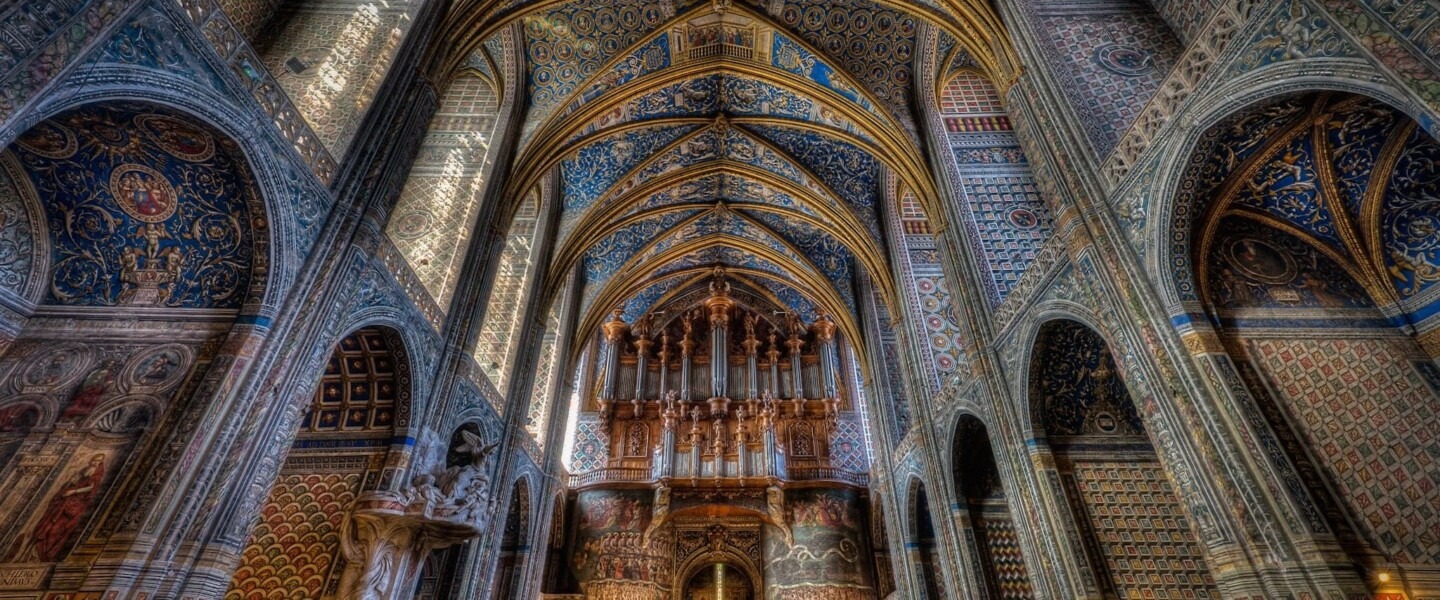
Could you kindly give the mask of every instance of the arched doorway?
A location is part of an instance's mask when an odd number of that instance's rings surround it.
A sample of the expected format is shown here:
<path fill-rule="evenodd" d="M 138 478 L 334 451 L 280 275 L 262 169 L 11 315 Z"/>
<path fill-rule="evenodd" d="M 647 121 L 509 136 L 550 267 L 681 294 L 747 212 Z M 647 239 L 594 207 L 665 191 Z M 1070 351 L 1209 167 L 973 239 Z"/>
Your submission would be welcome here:
<path fill-rule="evenodd" d="M 1217 589 L 1179 497 L 1156 454 L 1141 417 L 1131 399 L 1104 338 L 1081 322 L 1061 319 L 1043 324 L 1035 342 L 1031 382 L 1032 414 L 1035 437 L 1052 452 L 1086 555 L 1105 597 L 1128 598 L 1150 593 L 1158 597 L 1219 597 Z"/>
<path fill-rule="evenodd" d="M 292 444 L 251 534 L 226 596 L 226 600 L 261 600 L 298 593 L 318 599 L 337 587 L 345 567 L 341 552 L 342 525 L 351 513 L 355 499 L 363 492 L 376 490 L 394 435 L 394 424 L 410 390 L 408 361 L 400 335 L 389 328 L 365 327 L 342 338 L 330 358 Z"/>
<path fill-rule="evenodd" d="M 1440 159 L 1440 145 L 1407 115 L 1377 100 L 1352 94 L 1320 93 L 1271 100 L 1235 114 L 1210 129 L 1200 140 L 1177 197 L 1193 218 L 1172 223 L 1174 239 L 1190 242 L 1172 249 L 1181 301 L 1191 310 L 1190 327 L 1212 340 L 1197 356 L 1234 380 L 1240 408 L 1254 413 L 1262 435 L 1274 436 L 1278 466 L 1299 515 L 1318 541 L 1337 544 L 1366 575 L 1363 583 L 1375 593 L 1427 594 L 1440 574 L 1440 479 L 1432 467 L 1440 442 L 1430 433 L 1440 427 L 1440 372 L 1435 365 L 1437 332 L 1426 321 L 1440 306 L 1440 254 L 1433 228 L 1440 216 L 1433 200 L 1440 187 L 1434 166 Z"/>
<path fill-rule="evenodd" d="M 972 530 L 981 574 L 990 598 L 1009 600 L 1029 599 L 1033 597 L 1025 564 L 1015 532 L 1015 525 L 996 463 L 987 427 L 973 415 L 962 415 L 955 432 L 953 465 L 956 492 L 963 501 L 962 527 Z"/>
<path fill-rule="evenodd" d="M 721 562 L 717 562 L 698 569 L 690 578 L 686 585 L 682 596 L 682 600 L 755 600 L 753 594 L 753 583 L 741 568 Z"/>

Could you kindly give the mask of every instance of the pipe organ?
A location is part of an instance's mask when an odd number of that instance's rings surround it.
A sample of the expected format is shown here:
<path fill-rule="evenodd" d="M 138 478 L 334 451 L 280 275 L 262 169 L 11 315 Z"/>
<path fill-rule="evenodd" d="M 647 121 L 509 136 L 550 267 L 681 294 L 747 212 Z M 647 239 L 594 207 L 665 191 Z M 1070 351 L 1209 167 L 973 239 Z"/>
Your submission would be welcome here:
<path fill-rule="evenodd" d="M 830 446 L 842 406 L 851 409 L 836 344 L 842 343 L 834 321 L 822 314 L 808 323 L 791 313 L 757 311 L 732 297 L 731 285 L 722 269 L 713 274 L 707 297 L 672 312 L 651 312 L 627 323 L 618 309 L 602 327 L 602 348 L 595 366 L 598 385 L 592 393 L 610 444 L 604 479 L 668 481 L 735 480 L 778 480 L 802 478 L 864 477 L 861 473 L 842 474 L 830 464 Z"/>

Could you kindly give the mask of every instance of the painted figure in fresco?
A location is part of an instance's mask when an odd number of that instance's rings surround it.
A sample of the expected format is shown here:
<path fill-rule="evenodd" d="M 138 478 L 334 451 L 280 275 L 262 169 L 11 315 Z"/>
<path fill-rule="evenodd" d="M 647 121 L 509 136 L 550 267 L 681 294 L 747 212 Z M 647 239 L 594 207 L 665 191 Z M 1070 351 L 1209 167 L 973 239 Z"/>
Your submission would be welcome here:
<path fill-rule="evenodd" d="M 106 473 L 106 457 L 100 453 L 90 457 L 87 465 L 72 476 L 50 499 L 28 541 L 18 545 L 19 549 L 11 559 L 41 562 L 55 562 L 61 559 L 68 542 L 81 523 L 82 518 L 98 495 Z"/>
<path fill-rule="evenodd" d="M 116 376 L 120 366 L 120 360 L 110 359 L 105 361 L 87 376 L 72 396 L 69 404 L 60 416 L 59 422 L 75 422 L 83 419 L 91 413 L 100 403 L 108 398 L 115 391 Z"/>
<path fill-rule="evenodd" d="M 146 224 L 137 231 L 136 237 L 144 240 L 146 244 L 146 255 L 148 259 L 146 264 L 146 268 L 152 269 L 157 267 L 153 263 L 160 255 L 160 239 L 170 239 L 169 235 L 162 226 L 155 224 Z"/>
<path fill-rule="evenodd" d="M 71 353 L 63 351 L 54 353 L 40 370 L 34 382 L 39 385 L 48 386 L 58 383 L 70 371 L 69 367 L 74 358 Z"/>
<path fill-rule="evenodd" d="M 147 385 L 157 385 L 163 382 L 171 376 L 179 366 L 179 360 L 173 351 L 164 351 L 156 354 L 147 359 L 137 370 L 138 378 L 141 383 Z"/>

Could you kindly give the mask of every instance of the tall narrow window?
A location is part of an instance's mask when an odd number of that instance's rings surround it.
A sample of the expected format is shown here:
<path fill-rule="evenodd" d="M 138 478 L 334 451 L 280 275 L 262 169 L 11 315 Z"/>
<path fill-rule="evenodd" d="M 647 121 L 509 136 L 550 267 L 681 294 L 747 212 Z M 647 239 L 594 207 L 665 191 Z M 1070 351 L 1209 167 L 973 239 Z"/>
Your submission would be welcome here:
<path fill-rule="evenodd" d="M 477 72 L 469 71 L 453 79 L 449 85 L 387 227 L 386 234 L 419 285 L 407 286 L 412 297 L 438 327 L 440 318 L 447 311 L 473 230 L 489 167 L 493 158 L 489 152 L 499 109 L 499 99 L 490 83 Z"/>
<path fill-rule="evenodd" d="M 513 341 L 522 323 L 521 313 L 528 299 L 534 270 L 534 241 L 540 214 L 540 194 L 531 192 L 525 199 L 513 219 L 497 269 L 475 352 L 475 358 L 481 370 L 495 387 L 501 397 L 505 395 L 510 376 L 510 370 L 516 351 Z"/>

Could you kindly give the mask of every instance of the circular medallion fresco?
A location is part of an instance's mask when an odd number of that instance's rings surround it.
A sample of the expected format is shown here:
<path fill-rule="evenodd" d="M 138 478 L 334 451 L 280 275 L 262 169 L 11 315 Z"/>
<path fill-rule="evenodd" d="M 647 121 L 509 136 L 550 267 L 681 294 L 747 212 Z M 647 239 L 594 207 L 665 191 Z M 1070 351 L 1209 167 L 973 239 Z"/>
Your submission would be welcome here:
<path fill-rule="evenodd" d="M 1032 229 L 1038 225 L 1038 217 L 1033 211 L 1023 208 L 1015 208 L 1010 211 L 1007 216 L 1008 221 L 1014 226 L 1021 229 Z"/>
<path fill-rule="evenodd" d="M 402 215 L 396 219 L 395 233 L 399 238 L 408 240 L 416 238 L 431 230 L 432 216 L 427 211 L 414 211 Z"/>
<path fill-rule="evenodd" d="M 188 359 L 179 346 L 161 346 L 140 355 L 126 370 L 124 379 L 132 385 L 152 387 L 158 387 L 171 383 L 183 374 L 183 369 Z"/>
<path fill-rule="evenodd" d="M 215 145 L 210 135 L 179 119 L 161 115 L 138 115 L 135 120 L 139 127 L 153 136 L 163 150 L 181 159 L 192 162 L 201 162 L 213 157 Z"/>
<path fill-rule="evenodd" d="M 44 387 L 59 387 L 74 379 L 89 362 L 89 353 L 79 346 L 65 346 L 56 349 L 30 363 L 22 374 L 22 383 L 27 386 Z"/>
<path fill-rule="evenodd" d="M 1153 57 L 1150 53 L 1136 47 L 1122 44 L 1108 44 L 1097 49 L 1094 56 L 1096 63 L 1106 69 L 1121 75 L 1130 76 L 1136 76 L 1144 74 L 1151 70 Z"/>
<path fill-rule="evenodd" d="M 110 190 L 118 206 L 129 216 L 146 223 L 160 223 L 175 214 L 178 203 L 175 189 L 161 173 L 145 166 L 134 164 L 126 164 L 116 168 L 111 174 L 110 183 Z"/>
<path fill-rule="evenodd" d="M 1275 285 L 1289 284 L 1296 276 L 1298 271 L 1295 261 L 1289 253 L 1277 248 L 1264 240 L 1252 237 L 1237 237 L 1226 242 L 1222 255 L 1228 265 L 1247 278 L 1258 282 Z"/>
<path fill-rule="evenodd" d="M 67 128 L 51 121 L 45 121 L 31 128 L 26 134 L 20 137 L 17 142 L 22 149 L 46 158 L 55 159 L 67 159 L 74 155 L 78 147 L 75 135 Z"/>

